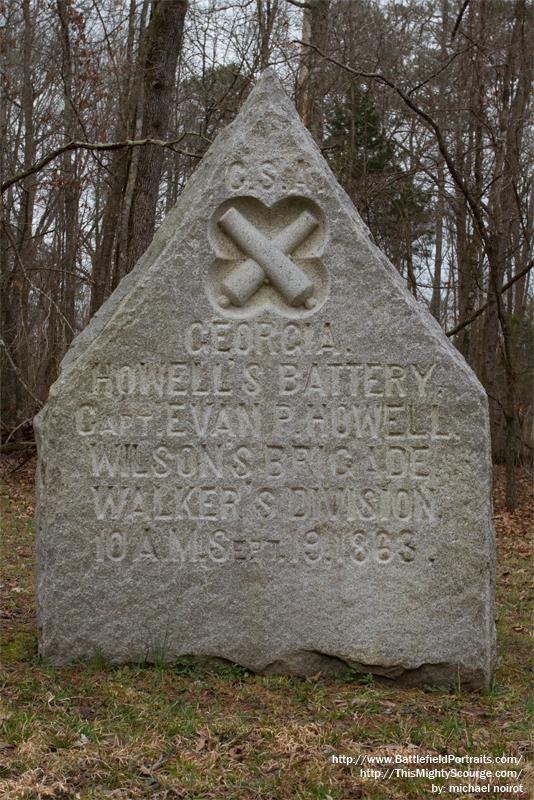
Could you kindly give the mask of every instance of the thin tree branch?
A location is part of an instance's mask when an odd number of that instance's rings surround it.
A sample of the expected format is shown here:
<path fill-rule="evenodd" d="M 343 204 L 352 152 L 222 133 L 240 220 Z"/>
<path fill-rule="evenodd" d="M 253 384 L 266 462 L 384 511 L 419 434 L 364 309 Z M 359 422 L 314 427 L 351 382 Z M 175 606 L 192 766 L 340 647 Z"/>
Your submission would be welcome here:
<path fill-rule="evenodd" d="M 312 7 L 310 3 L 303 0 L 285 0 L 292 5 L 301 9 L 311 9 Z"/>
<path fill-rule="evenodd" d="M 424 79 L 424 80 L 408 91 L 409 96 L 410 95 L 416 92 L 438 76 L 450 66 L 457 57 L 464 54 L 469 51 L 470 47 L 467 47 L 462 50 L 457 51 L 443 64 L 432 74 Z"/>
<path fill-rule="evenodd" d="M 39 408 L 42 407 L 43 403 L 40 399 L 36 397 L 29 386 L 25 382 L 11 356 L 6 344 L 0 335 L 0 345 L 3 349 L 16 377 L 27 392 L 34 401 L 38 406 Z"/>
<path fill-rule="evenodd" d="M 31 417 L 24 420 L 20 423 L 14 428 L 12 429 L 3 443 L 4 446 L 7 445 L 16 432 L 25 425 L 29 423 L 32 423 L 32 419 Z"/>
<path fill-rule="evenodd" d="M 489 307 L 495 300 L 489 300 L 477 309 L 473 314 L 450 330 L 445 332 L 448 337 L 453 336 L 469 325 Z M 526 275 L 534 266 L 534 259 L 532 259 L 524 269 L 519 272 L 509 281 L 502 287 L 498 293 L 497 297 L 499 297 L 509 289 L 511 288 L 513 284 Z"/>
<path fill-rule="evenodd" d="M 60 147 L 56 148 L 27 169 L 18 173 L 4 181 L 1 186 L 1 192 L 2 194 L 12 186 L 30 175 L 40 171 L 56 158 L 66 152 L 72 150 L 81 149 L 99 151 L 111 151 L 124 148 L 150 145 L 154 145 L 169 148 L 180 154 L 194 158 L 201 159 L 201 155 L 182 150 L 178 150 L 173 146 L 180 142 L 183 138 L 183 136 L 175 140 L 166 141 L 148 138 L 139 140 L 127 140 L 123 142 L 93 143 L 77 141 L 73 140 Z"/>
<path fill-rule="evenodd" d="M 471 0 L 464 0 L 464 2 L 458 16 L 451 34 L 451 40 L 454 38 L 460 25 L 465 11 L 470 1 Z"/>
<path fill-rule="evenodd" d="M 54 299 L 39 287 L 34 284 L 28 275 L 24 264 L 9 227 L 4 224 L 3 226 L 14 252 L 16 260 L 21 269 L 25 279 L 36 293 L 43 296 L 53 305 L 65 324 L 75 336 L 76 332 Z"/>
<path fill-rule="evenodd" d="M 294 40 L 299 44 L 311 48 L 327 61 L 337 66 L 355 76 L 379 81 L 395 91 L 408 107 L 425 122 L 427 126 L 435 135 L 439 150 L 445 161 L 452 179 L 463 195 L 468 205 L 481 238 L 488 253 L 491 249 L 491 244 L 482 215 L 480 206 L 476 202 L 467 185 L 459 173 L 449 152 L 440 128 L 432 117 L 415 103 L 413 99 L 391 80 L 380 73 L 370 73 L 357 70 L 327 55 L 314 45 L 300 40 Z"/>
<path fill-rule="evenodd" d="M 83 272 L 78 272 L 60 269 L 56 268 L 38 267 L 30 267 L 32 268 L 27 268 L 27 272 L 37 271 L 38 272 L 44 271 L 53 272 L 59 273 L 63 275 L 70 275 L 77 278 L 86 283 L 90 284 L 94 284 L 95 282 L 87 273 Z"/>

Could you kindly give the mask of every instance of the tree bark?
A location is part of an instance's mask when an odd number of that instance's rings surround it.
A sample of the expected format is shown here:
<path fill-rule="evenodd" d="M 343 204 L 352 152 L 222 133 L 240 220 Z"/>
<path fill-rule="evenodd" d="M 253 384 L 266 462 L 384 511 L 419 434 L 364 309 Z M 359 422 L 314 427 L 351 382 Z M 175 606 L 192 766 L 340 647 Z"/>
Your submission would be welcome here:
<path fill-rule="evenodd" d="M 274 25 L 279 7 L 279 0 L 256 0 L 258 22 L 259 44 L 259 64 L 261 72 L 269 66 L 271 50 L 271 41 Z"/>
<path fill-rule="evenodd" d="M 63 156 L 62 226 L 64 231 L 61 267 L 63 271 L 63 334 L 64 350 L 68 347 L 75 333 L 75 315 L 76 281 L 74 274 L 76 261 L 78 226 L 78 208 L 80 192 L 76 166 L 76 153 L 66 152 Z M 57 8 L 60 25 L 60 37 L 62 53 L 63 107 L 63 118 L 64 134 L 67 141 L 74 139 L 78 128 L 73 97 L 73 77 L 69 13 L 66 0 L 57 0 Z"/>
<path fill-rule="evenodd" d="M 167 135 L 178 57 L 181 51 L 184 21 L 187 9 L 187 0 L 153 0 L 151 15 L 146 34 L 143 86 L 142 133 L 143 138 L 165 139 Z M 150 244 L 155 228 L 158 194 L 164 156 L 163 148 L 148 145 L 139 160 L 128 224 L 128 250 L 125 271 L 129 272 Z"/>
<path fill-rule="evenodd" d="M 35 406 L 26 388 L 31 380 L 28 367 L 29 339 L 28 302 L 29 288 L 24 268 L 25 261 L 30 257 L 33 244 L 32 240 L 33 214 L 35 202 L 35 181 L 29 176 L 22 181 L 22 190 L 19 209 L 16 218 L 16 236 L 8 235 L 12 225 L 2 205 L 3 251 L 3 277 L 2 327 L 5 371 L 1 389 L 2 422 L 7 429 L 12 430 L 35 411 Z M 34 90 L 32 70 L 32 54 L 34 30 L 30 0 L 23 0 L 22 83 L 20 87 L 21 109 L 24 123 L 23 154 L 24 168 L 28 167 L 34 162 L 36 150 L 34 128 Z M 13 259 L 12 266 L 8 272 L 8 252 Z M 23 434 L 20 427 L 15 438 Z"/>
<path fill-rule="evenodd" d="M 328 28 L 330 4 L 330 0 L 308 0 L 303 12 L 302 40 L 304 44 L 297 79 L 296 101 L 298 111 L 304 123 L 320 146 L 323 142 L 324 122 L 325 66 L 324 61 L 317 51 L 328 52 Z"/>
<path fill-rule="evenodd" d="M 500 325 L 505 383 L 502 406 L 505 425 L 504 457 L 506 470 L 506 502 L 509 509 L 514 510 L 516 501 L 515 472 L 517 430 L 517 389 L 516 356 L 511 318 L 511 307 L 507 308 L 501 297 L 501 290 L 507 270 L 512 269 L 513 262 L 514 222 L 517 212 L 514 189 L 516 185 L 520 169 L 520 149 L 525 131 L 527 103 L 531 84 L 532 66 L 528 43 L 531 39 L 527 30 L 528 15 L 525 0 L 517 0 L 515 7 L 514 20 L 502 84 L 502 111 L 499 122 L 494 174 L 489 203 L 492 223 L 490 232 L 488 298 L 492 305 L 486 314 L 484 329 L 485 350 L 484 355 L 484 377 L 490 396 L 499 396 L 494 366 Z"/>
<path fill-rule="evenodd" d="M 435 231 L 435 247 L 434 270 L 432 282 L 432 293 L 430 305 L 430 312 L 438 322 L 441 322 L 441 290 L 443 255 L 443 233 L 445 210 L 445 178 L 443 157 L 439 153 L 437 169 L 437 197 Z M 447 46 L 449 19 L 449 5 L 448 0 L 442 0 L 441 12 L 442 16 L 440 43 L 440 57 L 444 64 L 447 57 Z M 439 82 L 440 90 L 443 92 L 445 80 L 442 72 L 442 77 Z"/>
<path fill-rule="evenodd" d="M 128 176 L 128 170 L 131 154 L 125 149 L 114 151 L 111 161 L 109 181 L 102 219 L 102 230 L 94 258 L 92 276 L 94 281 L 91 292 L 90 317 L 99 309 L 111 290 L 113 270 L 112 263 L 113 250 L 116 244 L 122 199 Z M 115 141 L 121 141 L 135 134 L 135 120 L 138 97 L 139 82 L 128 69 L 122 77 L 121 110 L 117 115 L 115 130 Z M 130 1 L 127 45 L 126 49 L 128 62 L 133 62 L 134 48 L 135 20 L 136 1 Z"/>

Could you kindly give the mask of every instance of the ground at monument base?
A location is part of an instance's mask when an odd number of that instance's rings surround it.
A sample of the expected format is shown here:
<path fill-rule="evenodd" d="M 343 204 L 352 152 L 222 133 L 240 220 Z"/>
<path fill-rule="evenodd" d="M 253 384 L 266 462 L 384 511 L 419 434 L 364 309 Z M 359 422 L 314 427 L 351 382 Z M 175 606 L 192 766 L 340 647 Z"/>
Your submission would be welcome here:
<path fill-rule="evenodd" d="M 170 667 L 137 665 L 114 668 L 102 663 L 63 669 L 44 667 L 36 660 L 36 643 L 33 564 L 33 463 L 5 459 L 0 466 L 1 615 L 0 630 L 0 797 L 21 800 L 40 798 L 91 800 L 149 798 L 153 800 L 210 800 L 217 797 L 232 800 L 351 800 L 418 800 L 431 796 L 429 780 L 408 778 L 380 781 L 361 777 L 358 765 L 332 764 L 332 755 L 434 754 L 509 755 L 523 756 L 521 781 L 529 793 L 534 791 L 533 768 L 528 766 L 532 703 L 530 683 L 531 647 L 527 632 L 532 609 L 531 563 L 534 502 L 529 475 L 521 476 L 520 505 L 513 515 L 504 510 L 501 474 L 498 470 L 494 500 L 498 551 L 497 574 L 498 664 L 495 680 L 488 692 L 464 693 L 461 686 L 450 692 L 410 689 L 401 690 L 375 683 L 369 675 L 340 680 L 255 676 L 234 665 L 202 667 L 180 662 Z"/>

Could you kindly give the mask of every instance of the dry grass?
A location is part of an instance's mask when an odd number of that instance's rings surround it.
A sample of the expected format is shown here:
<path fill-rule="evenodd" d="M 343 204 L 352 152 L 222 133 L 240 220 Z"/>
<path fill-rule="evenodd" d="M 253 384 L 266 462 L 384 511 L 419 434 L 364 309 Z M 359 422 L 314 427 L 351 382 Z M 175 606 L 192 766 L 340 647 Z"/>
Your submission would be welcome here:
<path fill-rule="evenodd" d="M 101 663 L 67 669 L 49 669 L 37 661 L 34 613 L 31 462 L 13 472 L 16 462 L 4 462 L 0 501 L 3 553 L 0 589 L 2 596 L 0 739 L 0 796 L 11 800 L 43 798 L 112 798 L 127 800 L 135 798 L 205 800 L 215 798 L 328 800 L 422 798 L 431 797 L 430 781 L 419 779 L 374 780 L 361 778 L 359 767 L 332 763 L 331 754 L 349 755 L 407 753 L 502 754 L 527 756 L 530 736 L 528 706 L 533 704 L 529 680 L 530 645 L 527 632 L 534 590 L 527 584 L 531 576 L 533 497 L 528 475 L 522 476 L 520 508 L 512 515 L 503 510 L 499 479 L 495 496 L 498 537 L 498 608 L 499 664 L 492 690 L 476 694 L 415 690 L 398 690 L 374 683 L 370 678 L 344 682 L 323 679 L 309 680 L 254 676 L 237 667 L 204 668 L 181 662 L 166 668 L 135 666 L 112 668 Z M 520 780 L 533 788 L 528 765 Z M 469 797 L 507 796 L 474 794 Z"/>

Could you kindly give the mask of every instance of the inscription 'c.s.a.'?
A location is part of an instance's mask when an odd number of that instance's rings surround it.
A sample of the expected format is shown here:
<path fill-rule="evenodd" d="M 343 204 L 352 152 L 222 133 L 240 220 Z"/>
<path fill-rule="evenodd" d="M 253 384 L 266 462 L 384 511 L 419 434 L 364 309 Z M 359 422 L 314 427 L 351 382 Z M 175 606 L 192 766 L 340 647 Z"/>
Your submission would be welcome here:
<path fill-rule="evenodd" d="M 298 192 L 305 191 L 308 187 L 311 176 L 311 167 L 305 158 L 299 157 L 288 161 L 276 163 L 272 160 L 266 159 L 261 160 L 255 159 L 236 159 L 227 163 L 225 181 L 228 191 L 235 192 L 278 189 L 284 191 L 290 189 Z"/>

